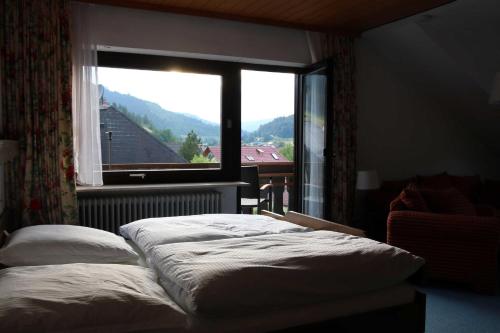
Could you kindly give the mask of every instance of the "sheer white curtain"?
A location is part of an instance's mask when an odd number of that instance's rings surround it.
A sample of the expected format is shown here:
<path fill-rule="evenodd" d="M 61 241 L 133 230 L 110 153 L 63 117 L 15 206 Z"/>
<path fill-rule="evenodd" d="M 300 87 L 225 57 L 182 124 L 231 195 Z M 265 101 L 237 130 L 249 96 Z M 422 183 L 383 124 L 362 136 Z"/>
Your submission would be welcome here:
<path fill-rule="evenodd" d="M 73 60 L 73 126 L 75 165 L 75 170 L 77 174 L 77 183 L 81 185 L 99 186 L 103 184 L 102 175 L 100 130 L 99 107 L 99 97 L 97 77 L 97 46 L 92 35 L 92 5 L 75 2 L 72 5 L 72 38 Z"/>

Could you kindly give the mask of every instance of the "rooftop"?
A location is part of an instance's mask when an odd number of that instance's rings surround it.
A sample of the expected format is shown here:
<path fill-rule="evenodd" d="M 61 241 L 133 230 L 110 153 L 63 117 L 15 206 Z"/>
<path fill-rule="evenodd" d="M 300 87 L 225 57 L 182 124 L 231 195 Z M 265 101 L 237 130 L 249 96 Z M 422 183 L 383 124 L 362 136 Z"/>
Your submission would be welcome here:
<path fill-rule="evenodd" d="M 278 148 L 271 146 L 241 146 L 241 156 L 240 158 L 241 162 L 246 164 L 256 162 L 254 163 L 264 162 L 268 163 L 279 162 L 288 162 L 290 161 L 279 152 Z M 221 146 L 210 146 L 205 148 L 203 155 L 213 157 L 218 161 L 222 160 L 221 159 Z"/>
<path fill-rule="evenodd" d="M 112 106 L 105 105 L 100 108 L 100 128 L 101 140 L 102 164 L 109 164 L 109 155 L 111 155 L 111 164 L 157 163 L 188 163 L 183 157 L 177 154 L 175 150 L 160 141 L 121 112 Z M 111 142 L 109 139 L 109 132 L 111 132 Z"/>

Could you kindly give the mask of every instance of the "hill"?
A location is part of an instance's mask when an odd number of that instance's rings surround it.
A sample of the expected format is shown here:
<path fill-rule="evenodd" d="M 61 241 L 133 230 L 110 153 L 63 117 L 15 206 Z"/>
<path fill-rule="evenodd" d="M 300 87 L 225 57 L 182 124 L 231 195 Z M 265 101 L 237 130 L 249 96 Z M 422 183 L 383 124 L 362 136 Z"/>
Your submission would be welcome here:
<path fill-rule="evenodd" d="M 255 131 L 262 125 L 272 121 L 273 119 L 271 118 L 269 119 L 265 119 L 250 121 L 242 121 L 241 125 L 242 131 L 250 132 L 254 132 Z"/>
<path fill-rule="evenodd" d="M 286 138 L 293 138 L 294 134 L 294 117 L 295 116 L 291 115 L 286 117 L 280 117 L 276 118 L 269 122 L 260 126 L 256 131 L 252 133 L 255 137 L 259 137 L 266 141 L 270 141 L 273 137 Z"/>
<path fill-rule="evenodd" d="M 103 87 L 103 98 L 110 104 L 120 105 L 126 108 L 128 112 L 140 117 L 146 116 L 153 125 L 160 130 L 166 129 L 170 129 L 175 136 L 183 138 L 192 130 L 202 138 L 203 142 L 213 144 L 219 144 L 220 138 L 220 126 L 216 124 L 210 123 L 197 117 L 170 111 L 164 109 L 156 103 L 151 102 L 126 94 L 115 92 Z"/>
<path fill-rule="evenodd" d="M 110 104 L 116 104 L 119 108 L 123 107 L 131 114 L 136 122 L 140 119 L 146 117 L 146 123 L 151 124 L 160 131 L 169 129 L 175 137 L 184 139 L 192 129 L 201 138 L 204 144 L 213 145 L 220 145 L 220 126 L 202 119 L 197 116 L 183 113 L 179 113 L 166 110 L 157 104 L 152 102 L 141 99 L 128 94 L 123 94 L 115 92 L 103 87 L 103 98 Z M 242 138 L 243 142 L 248 143 L 255 141 L 270 141 L 276 138 L 293 138 L 294 132 L 294 117 L 292 115 L 285 117 L 280 117 L 270 120 L 253 121 L 250 127 L 260 124 L 256 130 L 251 132 L 242 128 Z"/>

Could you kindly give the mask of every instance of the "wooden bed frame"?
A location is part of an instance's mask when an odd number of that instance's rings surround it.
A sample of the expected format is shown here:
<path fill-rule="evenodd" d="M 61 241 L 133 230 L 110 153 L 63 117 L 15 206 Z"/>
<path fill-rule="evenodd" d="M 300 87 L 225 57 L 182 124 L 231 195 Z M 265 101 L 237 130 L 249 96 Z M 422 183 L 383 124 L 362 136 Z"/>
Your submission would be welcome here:
<path fill-rule="evenodd" d="M 425 332 L 426 300 L 425 294 L 416 291 L 414 302 L 392 307 L 376 310 L 354 315 L 337 318 L 316 323 L 298 326 L 282 330 L 274 331 L 277 333 L 290 333 L 323 332 L 393 332 L 418 333 Z"/>
<path fill-rule="evenodd" d="M 317 230 L 324 230 L 340 232 L 356 236 L 362 237 L 366 237 L 364 230 L 359 229 L 336 223 L 322 219 L 310 216 L 292 211 L 289 211 L 284 215 L 277 214 L 266 210 L 262 210 L 261 215 L 272 217 L 276 219 L 281 220 Z"/>

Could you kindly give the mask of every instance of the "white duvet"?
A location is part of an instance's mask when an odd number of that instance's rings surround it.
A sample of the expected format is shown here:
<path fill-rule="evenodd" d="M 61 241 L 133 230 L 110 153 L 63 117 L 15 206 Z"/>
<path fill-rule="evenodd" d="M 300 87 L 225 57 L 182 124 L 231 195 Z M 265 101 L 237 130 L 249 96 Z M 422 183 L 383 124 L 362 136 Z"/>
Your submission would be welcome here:
<path fill-rule="evenodd" d="M 193 243 L 179 243 L 162 245 L 153 247 L 149 255 L 149 260 L 159 273 L 161 282 L 168 292 L 187 312 L 214 315 L 233 313 L 248 313 L 263 309 L 276 309 L 282 307 L 332 300 L 339 297 L 358 294 L 395 285 L 406 279 L 423 265 L 424 260 L 401 249 L 371 240 L 330 231 L 315 231 L 306 233 L 300 232 L 225 239 Z"/>
<path fill-rule="evenodd" d="M 131 332 L 141 330 L 160 330 L 164 332 L 175 332 L 186 325 L 186 315 L 169 297 L 165 291 L 156 281 L 156 274 L 150 269 L 137 266 L 110 264 L 68 264 L 58 265 L 15 267 L 0 270 L 0 332 Z"/>
<path fill-rule="evenodd" d="M 197 242 L 220 239 L 284 233 L 311 231 L 311 229 L 302 227 L 291 223 L 260 215 L 230 214 L 208 214 L 200 215 L 154 218 L 139 220 L 120 227 L 120 232 L 123 237 L 131 240 L 147 255 L 152 247 L 159 245 L 186 242 Z"/>

